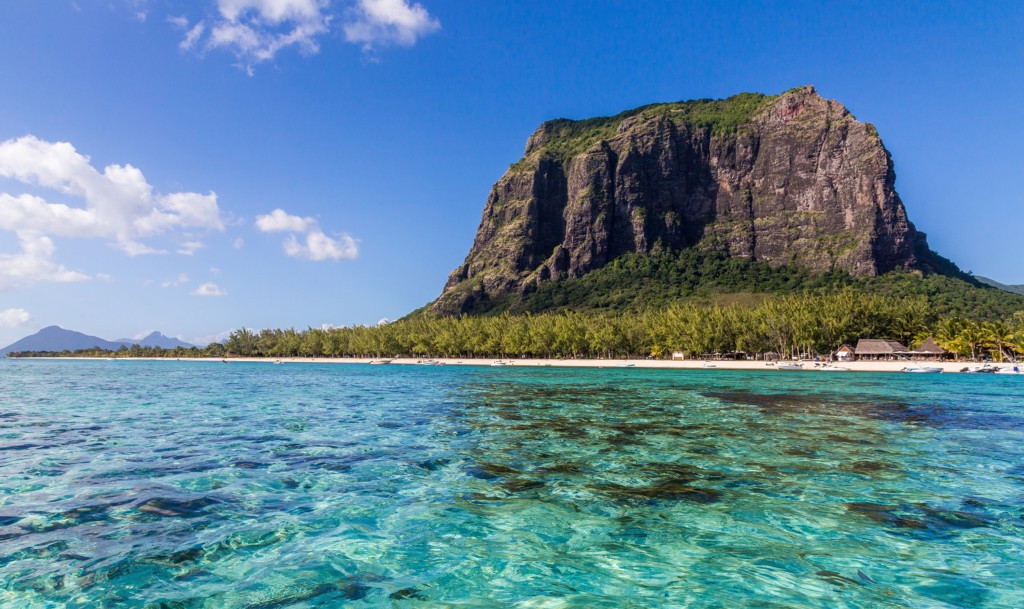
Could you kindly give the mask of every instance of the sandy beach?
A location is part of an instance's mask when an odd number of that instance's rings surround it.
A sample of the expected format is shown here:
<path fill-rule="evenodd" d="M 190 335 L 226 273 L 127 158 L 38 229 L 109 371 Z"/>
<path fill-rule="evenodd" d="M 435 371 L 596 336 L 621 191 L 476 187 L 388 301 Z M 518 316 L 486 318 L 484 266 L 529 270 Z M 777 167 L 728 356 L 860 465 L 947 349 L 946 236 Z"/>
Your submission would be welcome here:
<path fill-rule="evenodd" d="M 792 374 L 806 372 L 837 374 L 848 372 L 880 372 L 897 373 L 910 366 L 931 367 L 940 367 L 944 373 L 959 373 L 965 368 L 979 366 L 978 362 L 954 361 L 865 361 L 834 363 L 832 366 L 849 369 L 844 370 L 826 366 L 826 362 L 803 361 L 803 370 L 778 370 L 777 365 L 791 362 L 773 362 L 738 360 L 663 360 L 641 359 L 548 359 L 514 358 L 497 359 L 487 358 L 391 358 L 386 359 L 370 358 L 247 358 L 240 357 L 220 358 L 70 358 L 31 358 L 36 359 L 128 359 L 142 361 L 191 361 L 233 363 L 298 364 L 367 364 L 388 361 L 388 365 L 405 365 L 434 366 L 438 365 L 465 366 L 515 367 L 522 368 L 548 367 L 591 368 L 640 368 L 663 369 L 762 371 L 774 371 Z M 1001 368 L 1011 368 L 1016 364 L 1006 362 L 992 364 Z"/>

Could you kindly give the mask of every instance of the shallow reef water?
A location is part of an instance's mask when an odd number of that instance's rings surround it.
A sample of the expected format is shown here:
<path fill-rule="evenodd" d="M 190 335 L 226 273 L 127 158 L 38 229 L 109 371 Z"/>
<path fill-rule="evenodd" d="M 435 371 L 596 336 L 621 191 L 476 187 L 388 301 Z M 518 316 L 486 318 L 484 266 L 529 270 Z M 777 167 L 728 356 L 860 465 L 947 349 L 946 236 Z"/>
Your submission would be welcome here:
<path fill-rule="evenodd" d="M 1019 608 L 1024 602 L 1024 383 L 1015 378 L 938 375 L 784 373 L 767 371 L 435 367 L 240 363 L 8 360 L 0 362 L 0 608 L 192 608 L 435 607 L 625 608 L 672 607 Z"/>

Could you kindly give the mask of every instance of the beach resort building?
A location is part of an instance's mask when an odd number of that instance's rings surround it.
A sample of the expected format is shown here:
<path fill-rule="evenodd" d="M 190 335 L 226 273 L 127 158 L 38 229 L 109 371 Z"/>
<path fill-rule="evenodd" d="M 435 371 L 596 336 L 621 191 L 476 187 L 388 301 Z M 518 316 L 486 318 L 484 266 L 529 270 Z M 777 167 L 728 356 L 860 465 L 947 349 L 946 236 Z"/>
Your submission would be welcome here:
<path fill-rule="evenodd" d="M 835 360 L 845 362 L 856 360 L 856 357 L 854 349 L 848 345 L 844 344 L 835 352 L 834 357 Z"/>
<path fill-rule="evenodd" d="M 860 339 L 854 351 L 856 359 L 861 360 L 888 360 L 905 359 L 910 357 L 911 353 L 904 345 L 897 341 L 877 339 Z"/>
<path fill-rule="evenodd" d="M 929 337 L 918 347 L 912 352 L 914 359 L 947 359 L 955 357 L 955 354 L 942 348 L 935 342 L 934 338 Z"/>

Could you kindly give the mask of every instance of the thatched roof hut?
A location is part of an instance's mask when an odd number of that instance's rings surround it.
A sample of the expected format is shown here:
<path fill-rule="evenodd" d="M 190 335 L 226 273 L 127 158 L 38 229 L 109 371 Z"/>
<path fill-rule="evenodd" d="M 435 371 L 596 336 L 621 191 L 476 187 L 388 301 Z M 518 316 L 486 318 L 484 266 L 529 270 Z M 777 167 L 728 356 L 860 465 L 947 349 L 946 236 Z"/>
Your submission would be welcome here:
<path fill-rule="evenodd" d="M 879 359 L 905 357 L 911 355 L 906 347 L 897 341 L 884 340 L 880 339 L 860 339 L 855 349 L 855 353 L 858 359 L 866 357 Z"/>
<path fill-rule="evenodd" d="M 943 358 L 953 355 L 952 353 L 938 346 L 933 337 L 928 337 L 920 346 L 913 350 L 912 355 L 931 358 Z"/>

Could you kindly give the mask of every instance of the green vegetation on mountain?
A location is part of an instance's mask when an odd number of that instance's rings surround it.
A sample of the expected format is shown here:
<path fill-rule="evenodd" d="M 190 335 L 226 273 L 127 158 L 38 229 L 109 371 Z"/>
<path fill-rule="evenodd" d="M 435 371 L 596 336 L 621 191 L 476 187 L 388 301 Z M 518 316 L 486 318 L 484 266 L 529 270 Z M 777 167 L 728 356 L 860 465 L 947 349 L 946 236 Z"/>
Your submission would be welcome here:
<path fill-rule="evenodd" d="M 563 310 L 625 312 L 664 308 L 686 302 L 703 303 L 758 302 L 768 297 L 798 293 L 829 294 L 851 287 L 862 293 L 894 297 L 924 297 L 936 315 L 991 321 L 1009 319 L 1017 311 L 1024 310 L 1024 297 L 972 282 L 968 276 L 926 275 L 905 271 L 895 271 L 876 277 L 854 278 L 841 269 L 819 274 L 797 265 L 772 266 L 766 263 L 693 249 L 675 253 L 627 254 L 579 278 L 543 283 L 525 295 L 507 294 L 496 300 L 478 300 L 466 313 L 473 315 L 493 315 L 501 312 L 534 313 Z M 425 314 L 423 309 L 413 315 Z"/>
<path fill-rule="evenodd" d="M 647 105 L 622 112 L 611 117 L 598 117 L 580 120 L 558 119 L 546 122 L 542 128 L 548 134 L 544 144 L 546 150 L 560 157 L 569 158 L 586 150 L 601 140 L 612 139 L 624 120 L 637 117 L 643 120 L 663 116 L 682 126 L 708 129 L 713 135 L 723 135 L 735 132 L 740 126 L 750 123 L 755 115 L 778 97 L 754 93 L 741 93 L 725 99 L 704 99 Z"/>

